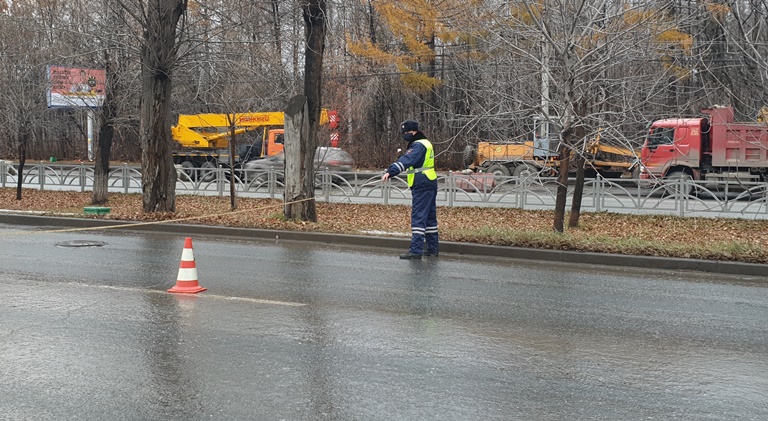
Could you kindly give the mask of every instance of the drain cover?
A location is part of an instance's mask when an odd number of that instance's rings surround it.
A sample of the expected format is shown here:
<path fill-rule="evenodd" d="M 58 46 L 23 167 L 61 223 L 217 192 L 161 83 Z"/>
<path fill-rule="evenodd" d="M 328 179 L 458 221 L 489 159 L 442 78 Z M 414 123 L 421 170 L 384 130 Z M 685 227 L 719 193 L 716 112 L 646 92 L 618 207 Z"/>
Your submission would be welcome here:
<path fill-rule="evenodd" d="M 100 241 L 84 240 L 74 240 L 72 241 L 60 242 L 55 244 L 56 246 L 63 247 L 99 247 L 103 246 L 108 243 Z"/>

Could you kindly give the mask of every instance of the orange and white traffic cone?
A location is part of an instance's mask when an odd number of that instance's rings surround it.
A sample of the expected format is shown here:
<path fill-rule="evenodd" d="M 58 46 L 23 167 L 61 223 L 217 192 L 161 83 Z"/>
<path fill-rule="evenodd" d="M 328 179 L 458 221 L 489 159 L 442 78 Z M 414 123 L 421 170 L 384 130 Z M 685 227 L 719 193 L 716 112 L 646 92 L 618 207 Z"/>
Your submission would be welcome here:
<path fill-rule="evenodd" d="M 207 288 L 201 287 L 198 282 L 197 270 L 194 258 L 191 238 L 187 237 L 185 240 L 184 248 L 182 254 L 176 285 L 167 291 L 173 293 L 196 293 L 207 290 Z"/>

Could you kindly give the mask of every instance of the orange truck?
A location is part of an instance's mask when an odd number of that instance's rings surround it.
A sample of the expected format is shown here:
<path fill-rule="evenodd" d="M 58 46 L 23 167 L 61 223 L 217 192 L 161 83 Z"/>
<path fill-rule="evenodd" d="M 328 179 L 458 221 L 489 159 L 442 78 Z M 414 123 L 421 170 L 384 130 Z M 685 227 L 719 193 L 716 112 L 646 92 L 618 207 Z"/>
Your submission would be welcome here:
<path fill-rule="evenodd" d="M 703 117 L 662 119 L 652 123 L 642 149 L 641 158 L 642 165 L 640 178 L 648 180 L 705 180 L 739 184 L 746 181 L 763 182 L 768 181 L 768 123 L 761 114 L 757 122 L 735 122 L 734 108 L 726 107 L 702 109 Z"/>
<path fill-rule="evenodd" d="M 468 145 L 464 152 L 464 163 L 470 169 L 477 172 L 491 173 L 498 178 L 511 176 L 520 177 L 528 177 L 535 174 L 555 175 L 559 167 L 558 153 L 554 147 L 557 141 L 538 140 L 515 143 L 487 142 L 478 142 L 476 146 Z M 606 178 L 616 178 L 631 174 L 636 165 L 637 155 L 632 149 L 613 146 L 602 143 L 599 138 L 588 143 L 585 149 L 587 176 L 593 176 L 597 173 Z"/>

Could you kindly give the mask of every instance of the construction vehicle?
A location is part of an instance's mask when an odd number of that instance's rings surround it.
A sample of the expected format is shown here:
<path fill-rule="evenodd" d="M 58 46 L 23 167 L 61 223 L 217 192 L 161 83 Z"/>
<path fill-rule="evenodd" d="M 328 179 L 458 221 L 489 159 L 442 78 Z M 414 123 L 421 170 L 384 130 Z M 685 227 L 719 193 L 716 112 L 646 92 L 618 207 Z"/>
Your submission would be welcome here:
<path fill-rule="evenodd" d="M 704 180 L 728 184 L 739 184 L 743 182 L 768 182 L 768 122 L 765 121 L 764 109 L 758 117 L 758 122 L 735 122 L 734 108 L 728 107 L 716 107 L 702 110 L 707 117 L 662 119 L 652 123 L 642 149 L 640 178 L 647 180 Z M 688 192 L 693 187 L 687 182 Z"/>
<path fill-rule="evenodd" d="M 235 163 L 276 155 L 283 151 L 284 125 L 284 112 L 247 112 L 245 113 L 223 114 L 208 113 L 179 115 L 177 124 L 171 128 L 173 140 L 180 145 L 173 153 L 173 162 L 181 167 L 191 177 L 199 171 L 195 168 L 202 168 L 201 175 L 206 175 L 205 169 L 213 169 L 222 164 L 229 164 L 230 160 L 229 142 L 234 131 L 235 136 L 244 135 L 250 139 L 239 147 L 239 153 L 233 158 Z M 329 110 L 322 109 L 319 124 L 324 125 L 329 122 Z M 248 132 L 259 131 L 255 141 Z"/>
<path fill-rule="evenodd" d="M 610 145 L 601 141 L 600 134 L 597 138 L 587 143 L 585 150 L 585 172 L 587 177 L 592 177 L 598 174 L 605 178 L 619 178 L 628 176 L 636 179 L 639 177 L 640 169 L 639 160 L 640 152 L 629 148 Z"/>
<path fill-rule="evenodd" d="M 497 181 L 509 176 L 522 177 L 529 177 L 534 175 L 555 176 L 559 169 L 559 155 L 557 148 L 559 141 L 557 135 L 549 135 L 549 129 L 533 131 L 538 134 L 543 132 L 544 136 L 535 136 L 533 141 L 503 143 L 479 141 L 476 146 L 468 145 L 464 152 L 464 164 L 473 171 L 493 174 Z M 637 154 L 631 149 L 613 146 L 601 142 L 599 135 L 584 147 L 585 162 L 585 175 L 592 178 L 598 174 L 606 178 L 616 178 L 624 176 L 637 175 Z M 571 162 L 574 171 L 575 158 L 573 152 Z"/>

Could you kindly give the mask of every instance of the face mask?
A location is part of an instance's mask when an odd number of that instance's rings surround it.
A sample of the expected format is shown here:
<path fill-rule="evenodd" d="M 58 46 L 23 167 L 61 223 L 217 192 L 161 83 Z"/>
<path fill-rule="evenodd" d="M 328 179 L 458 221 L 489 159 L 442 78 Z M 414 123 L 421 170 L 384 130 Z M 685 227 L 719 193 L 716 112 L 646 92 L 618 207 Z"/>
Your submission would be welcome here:
<path fill-rule="evenodd" d="M 410 143 L 411 142 L 414 140 L 414 134 L 412 133 L 405 133 L 401 135 L 403 136 L 402 137 L 405 141 Z"/>

